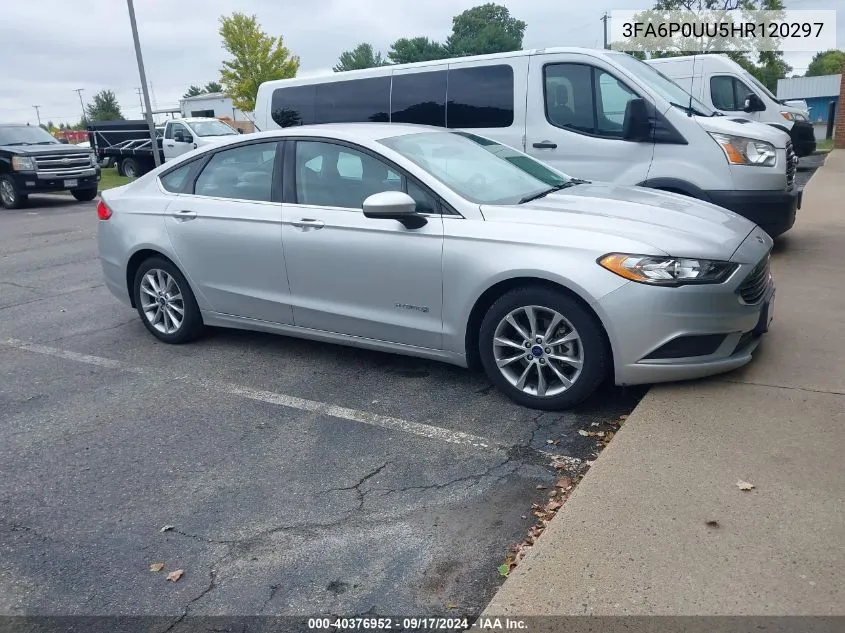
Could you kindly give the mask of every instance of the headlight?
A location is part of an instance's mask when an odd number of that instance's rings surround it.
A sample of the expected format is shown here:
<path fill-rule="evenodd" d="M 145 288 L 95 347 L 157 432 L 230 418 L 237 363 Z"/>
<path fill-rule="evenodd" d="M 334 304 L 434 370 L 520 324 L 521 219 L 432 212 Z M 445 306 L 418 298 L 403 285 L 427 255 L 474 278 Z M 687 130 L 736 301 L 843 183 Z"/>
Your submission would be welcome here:
<path fill-rule="evenodd" d="M 95 168 L 98 164 L 97 158 L 95 153 L 92 152 L 90 155 L 90 165 Z"/>
<path fill-rule="evenodd" d="M 34 158 L 22 156 L 13 156 L 11 161 L 12 169 L 15 171 L 35 171 L 37 168 Z"/>
<path fill-rule="evenodd" d="M 774 146 L 767 142 L 755 139 L 711 132 L 711 136 L 720 146 L 730 164 L 741 165 L 772 166 L 776 165 L 776 151 Z"/>
<path fill-rule="evenodd" d="M 799 121 L 807 121 L 808 119 L 801 113 L 795 113 L 793 116 L 794 120 Z"/>
<path fill-rule="evenodd" d="M 652 256 L 618 253 L 611 253 L 597 260 L 601 266 L 627 279 L 638 282 L 656 285 L 675 286 L 690 284 L 709 284 L 720 283 L 729 277 L 737 266 L 729 262 L 692 258 L 681 258 L 666 256 Z"/>

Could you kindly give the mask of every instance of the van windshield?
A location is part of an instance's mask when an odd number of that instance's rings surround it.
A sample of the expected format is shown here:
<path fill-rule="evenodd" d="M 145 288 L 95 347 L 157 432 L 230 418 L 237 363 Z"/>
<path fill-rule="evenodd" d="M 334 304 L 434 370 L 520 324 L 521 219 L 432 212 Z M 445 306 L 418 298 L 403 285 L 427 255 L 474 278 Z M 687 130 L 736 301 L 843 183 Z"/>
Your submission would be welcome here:
<path fill-rule="evenodd" d="M 214 136 L 224 136 L 237 134 L 237 132 L 223 122 L 214 120 L 212 121 L 193 121 L 190 124 L 197 136 L 203 137 Z"/>
<path fill-rule="evenodd" d="M 777 103 L 778 101 L 777 97 L 771 93 L 771 91 L 755 77 L 746 71 L 743 73 L 743 77 L 753 84 L 773 101 Z"/>
<path fill-rule="evenodd" d="M 553 170 L 525 154 L 487 138 L 468 133 L 443 131 L 410 134 L 380 139 L 380 143 L 395 151 L 422 168 L 467 200 L 480 204 L 514 204 L 583 182 Z"/>
<path fill-rule="evenodd" d="M 665 75 L 652 66 L 641 61 L 626 53 L 615 53 L 613 59 L 621 66 L 636 76 L 641 81 L 663 97 L 674 106 L 686 110 L 692 107 L 692 113 L 701 116 L 711 117 L 716 115 L 715 111 L 693 97 L 680 86 Z"/>

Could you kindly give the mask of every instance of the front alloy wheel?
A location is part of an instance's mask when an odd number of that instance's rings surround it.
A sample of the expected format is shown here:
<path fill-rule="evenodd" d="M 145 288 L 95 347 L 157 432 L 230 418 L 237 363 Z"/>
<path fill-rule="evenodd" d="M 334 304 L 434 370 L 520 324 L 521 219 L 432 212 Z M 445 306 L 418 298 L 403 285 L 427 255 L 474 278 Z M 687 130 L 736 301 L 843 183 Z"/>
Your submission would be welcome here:
<path fill-rule="evenodd" d="M 610 354 L 602 327 L 596 316 L 579 301 L 565 292 L 542 286 L 530 286 L 513 290 L 500 297 L 489 309 L 483 320 L 479 334 L 479 354 L 486 373 L 492 382 L 514 401 L 525 406 L 545 410 L 565 409 L 580 403 L 595 391 L 610 371 Z"/>
<path fill-rule="evenodd" d="M 134 299 L 137 310 L 146 328 L 155 336 L 164 342 L 177 344 L 187 342 L 194 339 L 201 333 L 203 326 L 201 314 L 195 298 L 187 281 L 178 269 L 169 261 L 160 257 L 153 257 L 142 263 L 134 278 Z"/>

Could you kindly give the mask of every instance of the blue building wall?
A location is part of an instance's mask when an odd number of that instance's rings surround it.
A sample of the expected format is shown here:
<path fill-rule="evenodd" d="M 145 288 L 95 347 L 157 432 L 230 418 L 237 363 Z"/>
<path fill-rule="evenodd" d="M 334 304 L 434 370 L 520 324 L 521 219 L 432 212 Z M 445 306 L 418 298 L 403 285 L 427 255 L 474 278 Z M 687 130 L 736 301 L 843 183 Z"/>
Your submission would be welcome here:
<path fill-rule="evenodd" d="M 814 123 L 820 122 L 823 123 L 827 123 L 828 117 L 828 109 L 831 101 L 835 102 L 838 101 L 838 96 L 832 97 L 820 97 L 806 98 L 805 100 L 810 111 L 810 121 Z"/>

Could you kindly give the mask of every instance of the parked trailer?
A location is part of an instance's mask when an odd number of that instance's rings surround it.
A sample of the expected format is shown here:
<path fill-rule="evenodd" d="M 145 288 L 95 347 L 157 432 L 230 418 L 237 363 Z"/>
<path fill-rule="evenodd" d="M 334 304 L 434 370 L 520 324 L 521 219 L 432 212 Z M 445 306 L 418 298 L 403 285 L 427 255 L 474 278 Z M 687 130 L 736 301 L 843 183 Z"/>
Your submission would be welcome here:
<path fill-rule="evenodd" d="M 120 121 L 92 122 L 87 128 L 90 145 L 100 162 L 107 165 L 116 164 L 120 175 L 138 177 L 154 168 L 155 164 L 149 132 L 149 128 L 145 120 L 127 120 Z M 161 162 L 164 162 L 164 154 L 162 150 L 162 128 L 156 128 L 157 148 Z"/>

